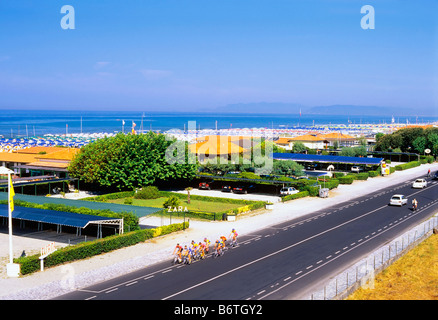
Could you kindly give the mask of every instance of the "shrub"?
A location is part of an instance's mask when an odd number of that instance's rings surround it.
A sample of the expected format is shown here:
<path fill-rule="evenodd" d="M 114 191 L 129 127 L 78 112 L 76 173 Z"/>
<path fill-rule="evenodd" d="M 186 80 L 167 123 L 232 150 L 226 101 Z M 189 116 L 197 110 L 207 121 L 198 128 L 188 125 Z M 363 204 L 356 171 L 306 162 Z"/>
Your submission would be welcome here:
<path fill-rule="evenodd" d="M 163 235 L 188 228 L 189 222 L 174 224 L 153 229 L 146 229 L 129 232 L 122 235 L 115 235 L 93 241 L 80 243 L 80 244 L 59 249 L 50 255 L 45 260 L 45 267 L 52 267 L 64 263 L 79 260 L 115 250 L 121 248 L 137 244 L 138 243 L 143 242 L 154 237 Z M 40 269 L 39 253 L 35 255 L 27 256 L 22 258 L 14 259 L 14 262 L 20 264 L 21 271 L 22 275 L 28 274 L 36 271 Z"/>
<path fill-rule="evenodd" d="M 287 201 L 296 199 L 301 198 L 308 196 L 309 196 L 309 191 L 302 191 L 300 192 L 295 194 L 289 195 L 287 195 L 282 198 L 282 202 L 286 202 Z"/>
<path fill-rule="evenodd" d="M 352 184 L 354 180 L 354 176 L 350 175 L 346 175 L 346 176 L 338 178 L 340 184 Z"/>
<path fill-rule="evenodd" d="M 160 197 L 161 197 L 160 192 L 157 187 L 153 186 L 146 186 L 148 187 L 143 187 L 142 189 L 137 191 L 134 195 L 134 198 L 137 199 L 156 199 Z"/>
<path fill-rule="evenodd" d="M 363 172 L 358 174 L 357 175 L 357 180 L 367 180 L 369 176 L 369 173 L 365 172 Z"/>
<path fill-rule="evenodd" d="M 165 208 L 170 208 L 168 207 L 174 208 L 179 206 L 180 204 L 180 200 L 177 196 L 173 195 L 169 196 L 167 199 L 163 204 L 164 209 Z"/>
<path fill-rule="evenodd" d="M 412 161 L 410 162 L 395 166 L 395 170 L 398 171 L 400 171 L 408 169 L 419 166 L 421 165 L 420 161 Z"/>
<path fill-rule="evenodd" d="M 376 177 L 379 176 L 379 171 L 369 171 L 368 173 L 370 178 Z"/>
<path fill-rule="evenodd" d="M 333 175 L 334 178 L 337 178 L 345 176 L 345 173 L 343 172 L 334 172 Z"/>

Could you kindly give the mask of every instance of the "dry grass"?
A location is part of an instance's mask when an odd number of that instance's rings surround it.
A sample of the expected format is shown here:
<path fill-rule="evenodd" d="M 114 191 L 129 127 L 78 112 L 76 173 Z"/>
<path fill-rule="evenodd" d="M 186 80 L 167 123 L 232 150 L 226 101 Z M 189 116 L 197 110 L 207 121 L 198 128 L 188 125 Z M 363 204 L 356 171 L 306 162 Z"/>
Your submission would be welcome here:
<path fill-rule="evenodd" d="M 375 277 L 374 289 L 368 289 L 360 288 L 350 296 L 347 300 L 438 300 L 438 235 L 434 234 L 409 252 Z"/>

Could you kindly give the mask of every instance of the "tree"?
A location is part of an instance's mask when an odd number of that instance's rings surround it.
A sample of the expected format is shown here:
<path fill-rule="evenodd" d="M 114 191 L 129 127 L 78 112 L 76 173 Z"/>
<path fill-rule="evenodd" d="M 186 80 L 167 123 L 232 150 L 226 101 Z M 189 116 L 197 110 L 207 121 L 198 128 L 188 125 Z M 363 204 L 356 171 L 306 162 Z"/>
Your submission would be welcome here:
<path fill-rule="evenodd" d="M 187 203 L 190 204 L 190 191 L 194 188 L 190 187 L 188 187 L 184 189 L 187 191 L 188 198 L 187 199 Z"/>
<path fill-rule="evenodd" d="M 296 142 L 294 142 L 292 149 L 293 152 L 296 153 L 301 153 L 307 150 L 307 149 L 303 143 L 298 141 Z"/>
<path fill-rule="evenodd" d="M 86 182 L 95 183 L 101 186 L 113 188 L 120 190 L 132 189 L 153 184 L 157 181 L 172 181 L 180 179 L 192 179 L 197 171 L 196 162 L 190 161 L 186 143 L 176 141 L 176 139 L 168 139 L 162 134 L 157 134 L 150 132 L 144 135 L 127 135 L 120 133 L 113 137 L 106 137 L 84 146 L 71 162 L 68 169 L 70 176 L 78 178 Z"/>
<path fill-rule="evenodd" d="M 299 176 L 303 175 L 303 166 L 302 166 L 294 161 L 290 160 L 275 160 L 273 164 L 273 169 L 274 173 L 282 175 L 292 175 Z"/>
<path fill-rule="evenodd" d="M 412 144 L 416 152 L 417 151 L 419 153 L 423 153 L 426 148 L 427 138 L 423 136 L 418 136 L 414 141 L 413 139 Z"/>
<path fill-rule="evenodd" d="M 167 198 L 165 202 L 163 204 L 163 208 L 168 208 L 173 210 L 173 209 L 178 207 L 180 204 L 180 200 L 177 196 L 173 195 L 171 195 L 171 196 Z"/>
<path fill-rule="evenodd" d="M 436 133 L 431 133 L 427 136 L 428 144 L 428 149 L 429 147 L 432 151 L 432 154 L 437 155 L 438 153 L 438 134 Z"/>

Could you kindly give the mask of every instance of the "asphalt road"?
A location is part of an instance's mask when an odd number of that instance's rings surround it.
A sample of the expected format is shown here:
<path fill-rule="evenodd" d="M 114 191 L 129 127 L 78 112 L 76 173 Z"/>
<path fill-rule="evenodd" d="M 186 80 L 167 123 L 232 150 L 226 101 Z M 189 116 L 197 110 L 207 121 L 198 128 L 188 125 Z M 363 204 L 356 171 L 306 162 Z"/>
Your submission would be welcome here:
<path fill-rule="evenodd" d="M 58 299 L 87 299 L 92 300 L 124 299 L 135 300 L 144 299 L 155 300 L 164 299 L 193 300 L 300 299 L 329 277 L 337 274 L 379 247 L 433 214 L 437 210 L 438 198 L 438 183 L 429 179 L 429 186 L 423 189 L 411 189 L 411 179 L 405 183 L 374 192 L 364 196 L 347 201 L 303 217 L 267 228 L 253 234 L 239 237 L 239 246 L 227 250 L 223 256 L 216 258 L 208 257 L 204 260 L 195 262 L 191 265 L 180 265 L 174 266 L 168 261 L 86 288 L 58 297 Z M 394 194 L 403 194 L 409 197 L 408 205 L 403 207 L 388 206 L 390 197 Z M 419 202 L 419 209 L 413 213 L 410 203 L 414 196 Z"/>

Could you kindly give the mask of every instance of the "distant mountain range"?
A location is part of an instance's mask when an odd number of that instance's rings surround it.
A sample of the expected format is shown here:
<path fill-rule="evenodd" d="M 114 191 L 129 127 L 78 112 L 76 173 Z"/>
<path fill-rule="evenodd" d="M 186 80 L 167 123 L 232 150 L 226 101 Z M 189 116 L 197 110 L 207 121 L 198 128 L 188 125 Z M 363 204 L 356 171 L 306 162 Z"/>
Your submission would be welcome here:
<path fill-rule="evenodd" d="M 303 114 L 346 115 L 365 115 L 408 116 L 416 116 L 416 110 L 406 108 L 371 106 L 345 105 L 315 106 L 311 107 L 293 103 L 279 103 L 260 102 L 256 103 L 244 103 L 230 104 L 216 109 L 216 111 L 220 111 L 224 113 L 261 113 L 292 114 L 299 114 L 300 112 Z"/>

